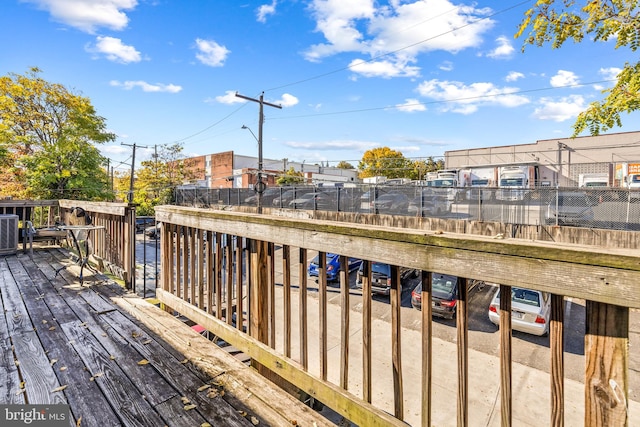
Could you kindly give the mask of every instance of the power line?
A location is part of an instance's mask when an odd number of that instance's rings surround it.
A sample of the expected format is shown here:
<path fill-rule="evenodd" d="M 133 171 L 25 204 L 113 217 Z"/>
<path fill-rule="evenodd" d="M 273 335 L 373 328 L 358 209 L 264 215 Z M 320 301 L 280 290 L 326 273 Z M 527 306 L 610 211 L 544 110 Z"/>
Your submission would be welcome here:
<path fill-rule="evenodd" d="M 281 120 L 295 118 L 302 118 L 333 115 L 359 113 L 360 112 L 377 111 L 391 109 L 396 109 L 400 107 L 415 106 L 421 105 L 424 106 L 438 104 L 452 103 L 466 101 L 483 99 L 537 92 L 560 89 L 580 87 L 603 83 L 607 83 L 616 80 L 602 80 L 592 82 L 577 84 L 539 88 L 493 94 L 481 95 L 443 100 L 409 103 L 411 104 L 401 104 L 389 105 L 381 107 L 373 107 L 360 109 L 339 111 L 335 112 L 318 113 L 292 116 L 288 116 L 273 118 L 273 120 Z"/>

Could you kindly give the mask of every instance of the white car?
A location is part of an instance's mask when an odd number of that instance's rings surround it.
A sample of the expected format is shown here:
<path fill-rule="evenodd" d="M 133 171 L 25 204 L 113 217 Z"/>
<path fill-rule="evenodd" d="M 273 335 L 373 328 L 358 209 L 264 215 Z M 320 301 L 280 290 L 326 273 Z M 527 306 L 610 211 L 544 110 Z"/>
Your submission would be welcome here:
<path fill-rule="evenodd" d="M 511 287 L 511 317 L 512 329 L 518 331 L 534 335 L 541 336 L 547 335 L 549 331 L 550 305 L 550 295 L 545 292 L 521 288 Z M 491 322 L 498 326 L 500 319 L 500 288 L 498 287 L 489 307 L 488 315 Z"/>

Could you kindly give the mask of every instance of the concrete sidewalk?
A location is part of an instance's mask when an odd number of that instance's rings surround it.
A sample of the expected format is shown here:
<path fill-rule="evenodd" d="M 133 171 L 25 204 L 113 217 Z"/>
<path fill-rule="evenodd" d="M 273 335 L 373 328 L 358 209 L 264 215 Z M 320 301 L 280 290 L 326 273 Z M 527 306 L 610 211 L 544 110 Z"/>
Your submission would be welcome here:
<path fill-rule="evenodd" d="M 469 363 L 469 419 L 472 426 L 500 426 L 500 362 L 498 357 L 470 349 L 468 353 Z M 512 394 L 513 426 L 537 426 L 550 424 L 550 374 L 515 362 L 512 365 Z M 432 410 L 432 426 L 456 426 L 457 378 L 457 347 L 454 343 L 433 337 Z M 372 404 L 390 413 L 394 413 L 393 383 L 391 357 L 391 326 L 388 321 L 372 319 L 373 359 L 373 383 Z M 421 398 L 421 334 L 417 331 L 403 328 L 401 337 L 404 402 L 404 420 L 411 426 L 421 426 L 420 402 Z M 348 390 L 357 397 L 362 396 L 362 319 L 360 311 L 350 310 L 349 381 Z M 328 329 L 328 381 L 339 385 L 340 331 L 341 310 L 339 305 L 329 303 L 327 307 Z M 584 426 L 584 384 L 565 378 L 565 426 Z M 308 300 L 309 370 L 313 375 L 319 376 L 318 298 L 316 294 L 310 293 Z M 281 287 L 276 287 L 276 349 L 283 352 L 283 330 Z M 629 404 L 629 425 L 640 422 L 640 403 L 631 400 Z M 299 361 L 298 336 L 298 322 L 294 320 L 292 327 L 292 359 Z M 297 293 L 292 299 L 292 319 L 298 319 Z"/>

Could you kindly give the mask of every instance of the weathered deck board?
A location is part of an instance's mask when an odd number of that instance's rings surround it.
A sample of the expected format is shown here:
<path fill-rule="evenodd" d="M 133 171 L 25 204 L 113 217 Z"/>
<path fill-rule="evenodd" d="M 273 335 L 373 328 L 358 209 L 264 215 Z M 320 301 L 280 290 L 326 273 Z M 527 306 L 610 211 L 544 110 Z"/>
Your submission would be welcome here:
<path fill-rule="evenodd" d="M 27 264 L 29 278 L 22 278 L 21 291 L 27 307 L 41 303 L 46 304 L 48 312 L 41 312 L 43 317 L 41 323 L 36 328 L 40 340 L 44 348 L 48 351 L 47 355 L 60 384 L 66 386 L 64 393 L 71 408 L 74 419 L 82 418 L 83 425 L 116 425 L 120 423 L 117 417 L 93 380 L 78 355 L 69 344 L 59 345 L 69 341 L 58 324 L 78 319 L 53 285 L 34 264 Z M 57 279 L 63 283 L 62 278 Z"/>
<path fill-rule="evenodd" d="M 175 334 L 192 333 L 193 347 L 176 347 L 174 343 L 111 299 L 131 299 L 133 304 L 152 308 L 161 315 L 166 313 L 131 294 L 103 276 L 86 273 L 84 286 L 80 285 L 77 275 L 79 271 L 65 250 L 59 248 L 35 249 L 32 255 L 20 253 L 0 258 L 0 398 L 3 403 L 32 404 L 68 403 L 71 411 L 70 425 L 95 426 L 167 426 L 184 427 L 209 424 L 215 426 L 248 427 L 256 421 L 261 425 L 289 425 L 288 419 L 307 420 L 304 425 L 326 425 L 326 421 L 285 393 L 269 387 L 246 365 L 239 364 L 232 369 L 226 360 L 232 357 L 176 320 Z M 278 415 L 271 407 L 289 401 L 287 416 Z M 256 398 L 256 388 L 271 399 Z M 203 357 L 207 362 L 213 369 L 202 370 Z M 197 356 L 189 354 L 194 348 L 198 349 Z M 52 391 L 63 385 L 64 390 Z"/>
<path fill-rule="evenodd" d="M 13 351 L 6 320 L 6 312 L 3 310 L 0 316 L 0 401 L 10 404 L 24 404 L 24 397 L 22 393 L 16 392 L 19 388 L 20 380 L 18 369 L 15 363 Z M 14 281 L 4 261 L 0 259 L 0 291 L 7 286 L 7 281 Z"/>
<path fill-rule="evenodd" d="M 38 320 L 31 318 L 20 292 L 18 283 L 27 279 L 25 270 L 12 257 L 8 257 L 5 265 L 15 280 L 3 280 L 1 290 L 8 330 L 18 367 L 24 385 L 25 399 L 27 403 L 56 404 L 65 404 L 66 400 L 63 394 L 55 391 L 60 385 L 35 330 Z"/>
<path fill-rule="evenodd" d="M 156 425 L 160 426 L 165 424 L 164 420 L 155 412 L 151 406 L 137 390 L 135 384 L 128 380 L 127 376 L 111 358 L 100 344 L 79 321 L 60 325 L 66 335 L 72 339 L 71 343 L 80 356 L 92 376 L 112 406 L 117 408 L 117 412 L 121 419 L 122 425 L 129 426 L 149 426 Z"/>

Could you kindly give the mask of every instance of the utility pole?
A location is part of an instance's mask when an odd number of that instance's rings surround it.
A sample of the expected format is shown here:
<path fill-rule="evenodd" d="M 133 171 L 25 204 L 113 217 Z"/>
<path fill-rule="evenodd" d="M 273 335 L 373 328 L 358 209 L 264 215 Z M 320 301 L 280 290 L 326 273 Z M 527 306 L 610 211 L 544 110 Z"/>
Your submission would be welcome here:
<path fill-rule="evenodd" d="M 261 93 L 259 99 L 251 98 L 240 94 L 236 92 L 236 97 L 259 103 L 259 117 L 258 140 L 258 171 L 255 189 L 258 195 L 257 204 L 257 212 L 262 214 L 262 194 L 266 186 L 262 181 L 263 167 L 263 156 L 262 152 L 263 144 L 263 123 L 264 121 L 263 106 L 266 105 L 276 108 L 281 109 L 283 106 L 270 103 L 264 101 L 264 92 Z"/>
<path fill-rule="evenodd" d="M 136 148 L 149 148 L 146 146 L 137 146 L 136 143 L 132 144 L 128 144 L 122 143 L 120 144 L 124 146 L 129 146 L 133 148 L 131 167 L 130 186 L 127 198 L 128 199 L 128 203 L 133 203 L 134 180 L 135 164 L 135 160 Z"/>

